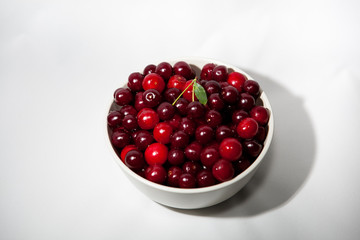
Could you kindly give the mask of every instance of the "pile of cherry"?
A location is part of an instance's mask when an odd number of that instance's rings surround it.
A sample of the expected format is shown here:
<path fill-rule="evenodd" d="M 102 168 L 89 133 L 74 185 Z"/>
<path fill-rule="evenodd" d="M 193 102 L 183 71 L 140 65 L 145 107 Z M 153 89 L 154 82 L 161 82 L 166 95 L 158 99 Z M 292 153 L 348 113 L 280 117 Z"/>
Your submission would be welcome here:
<path fill-rule="evenodd" d="M 172 65 L 167 62 L 163 62 L 157 65 L 151 64 L 145 67 L 144 71 L 131 73 L 128 78 L 127 87 L 119 88 L 114 92 L 114 101 L 119 110 L 109 112 L 107 119 L 111 143 L 120 158 L 126 166 L 143 177 L 153 182 L 173 187 L 187 188 L 204 187 L 227 181 L 247 169 L 256 159 L 261 152 L 268 130 L 269 110 L 262 106 L 262 102 L 259 97 L 261 89 L 258 83 L 235 71 L 231 71 L 226 66 L 209 63 L 203 66 L 200 76 L 196 77 L 195 70 L 187 63 L 182 60 Z"/>

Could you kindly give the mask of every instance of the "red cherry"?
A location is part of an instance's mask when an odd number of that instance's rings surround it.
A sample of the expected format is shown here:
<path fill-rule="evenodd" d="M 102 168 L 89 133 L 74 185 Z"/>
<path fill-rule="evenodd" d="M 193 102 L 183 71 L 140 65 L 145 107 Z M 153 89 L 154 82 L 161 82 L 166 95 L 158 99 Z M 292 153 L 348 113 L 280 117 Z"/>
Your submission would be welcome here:
<path fill-rule="evenodd" d="M 203 169 L 198 172 L 196 177 L 198 185 L 198 187 L 205 187 L 213 185 L 217 182 L 216 181 L 211 171 L 206 169 Z"/>
<path fill-rule="evenodd" d="M 233 138 L 225 138 L 220 144 L 219 148 L 219 152 L 222 158 L 223 158 L 230 161 L 235 161 L 239 159 L 241 157 L 242 153 L 242 146 L 240 142 L 237 139 Z"/>
<path fill-rule="evenodd" d="M 125 146 L 121 152 L 120 157 L 123 162 L 125 161 L 125 157 L 128 152 L 132 150 L 136 150 L 137 149 L 135 145 L 129 145 Z"/>
<path fill-rule="evenodd" d="M 170 143 L 170 138 L 173 131 L 173 130 L 170 124 L 165 122 L 159 122 L 154 128 L 153 133 L 154 139 L 158 142 L 162 144 L 166 144 Z"/>
<path fill-rule="evenodd" d="M 181 91 L 183 91 L 187 81 L 186 78 L 180 75 L 173 75 L 169 80 L 167 84 L 167 88 L 176 88 L 180 90 Z"/>
<path fill-rule="evenodd" d="M 188 80 L 185 85 L 184 87 L 184 91 L 185 89 L 187 90 L 183 93 L 182 97 L 189 101 L 190 102 L 192 102 L 193 89 L 193 85 L 189 86 L 192 82 L 194 80 Z M 196 96 L 194 94 L 194 100 L 196 101 L 198 100 Z"/>
<path fill-rule="evenodd" d="M 167 159 L 168 155 L 168 148 L 164 144 L 158 143 L 154 143 L 150 145 L 149 145 L 145 151 L 145 158 L 146 162 L 150 165 L 154 165 L 156 164 L 161 165 L 165 163 Z"/>
<path fill-rule="evenodd" d="M 258 123 L 252 118 L 248 117 L 240 121 L 240 122 L 238 125 L 236 130 L 239 136 L 244 139 L 250 139 L 254 137 L 257 134 L 258 130 Z"/>
<path fill-rule="evenodd" d="M 160 165 L 151 165 L 147 167 L 145 171 L 145 178 L 149 180 L 150 181 L 160 184 L 164 184 L 166 180 L 167 174 L 167 173 L 164 167 Z"/>
<path fill-rule="evenodd" d="M 196 186 L 196 178 L 192 175 L 189 173 L 184 173 L 180 175 L 179 180 L 179 187 L 182 188 L 195 188 Z"/>
<path fill-rule="evenodd" d="M 138 112 L 137 117 L 138 124 L 140 127 L 141 128 L 146 130 L 153 129 L 159 121 L 159 117 L 158 115 L 153 109 L 149 108 L 143 108 Z"/>
<path fill-rule="evenodd" d="M 145 91 L 149 89 L 153 89 L 157 90 L 160 93 L 162 93 L 165 88 L 165 82 L 163 78 L 159 75 L 155 73 L 150 73 L 144 77 L 142 84 L 142 86 Z"/>
<path fill-rule="evenodd" d="M 177 187 L 179 186 L 179 182 L 180 176 L 183 172 L 183 171 L 180 167 L 176 166 L 173 166 L 168 169 L 167 181 L 168 185 L 173 187 Z"/>
<path fill-rule="evenodd" d="M 244 75 L 238 72 L 233 72 L 228 75 L 228 77 L 227 82 L 234 87 L 241 93 L 243 90 L 242 86 L 247 79 Z"/>
<path fill-rule="evenodd" d="M 212 170 L 213 175 L 218 181 L 223 182 L 227 181 L 233 178 L 235 170 L 231 162 L 228 161 L 223 159 L 220 159 L 213 165 Z"/>
<path fill-rule="evenodd" d="M 265 107 L 261 106 L 254 106 L 250 111 L 250 116 L 254 119 L 261 125 L 265 125 L 267 124 L 269 119 L 269 115 L 268 111 Z"/>
<path fill-rule="evenodd" d="M 204 65 L 201 71 L 200 78 L 204 80 L 212 80 L 212 75 L 213 69 L 217 66 L 213 63 L 209 63 Z"/>

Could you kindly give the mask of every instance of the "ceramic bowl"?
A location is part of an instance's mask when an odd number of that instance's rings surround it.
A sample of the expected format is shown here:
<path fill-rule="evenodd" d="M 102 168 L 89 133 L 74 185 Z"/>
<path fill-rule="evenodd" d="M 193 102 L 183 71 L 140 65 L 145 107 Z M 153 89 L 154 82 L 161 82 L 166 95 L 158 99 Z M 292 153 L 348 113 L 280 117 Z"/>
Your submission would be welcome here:
<path fill-rule="evenodd" d="M 262 100 L 263 104 L 270 112 L 270 116 L 268 124 L 268 131 L 266 139 L 264 143 L 262 151 L 255 161 L 244 171 L 230 180 L 225 182 L 208 187 L 187 189 L 170 187 L 151 182 L 140 176 L 128 168 L 120 159 L 118 155 L 113 148 L 110 141 L 109 132 L 106 121 L 104 121 L 104 126 L 106 126 L 107 145 L 109 146 L 109 150 L 122 171 L 134 186 L 135 187 L 150 199 L 165 206 L 182 209 L 195 209 L 208 207 L 217 204 L 226 200 L 234 195 L 247 184 L 254 175 L 262 162 L 270 146 L 272 140 L 274 128 L 274 121 L 272 109 L 269 101 L 264 91 L 261 89 L 260 99 Z M 239 72 L 245 75 L 249 80 L 253 78 L 245 72 L 237 67 L 232 65 L 211 59 L 195 58 L 183 58 L 172 61 L 167 61 L 172 65 L 178 61 L 184 61 L 190 64 L 197 72 L 198 77 L 201 69 L 206 63 L 214 63 L 218 65 L 226 65 L 230 70 Z M 107 111 L 107 113 L 113 110 L 118 110 L 119 108 L 113 101 L 112 99 Z M 261 87 L 261 80 L 254 79 L 258 81 Z"/>

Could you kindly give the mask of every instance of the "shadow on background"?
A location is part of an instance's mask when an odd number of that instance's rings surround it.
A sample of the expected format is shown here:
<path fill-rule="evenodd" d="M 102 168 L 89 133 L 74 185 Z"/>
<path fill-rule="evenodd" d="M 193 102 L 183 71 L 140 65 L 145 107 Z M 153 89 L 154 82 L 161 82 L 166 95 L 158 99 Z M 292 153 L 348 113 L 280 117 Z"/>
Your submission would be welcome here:
<path fill-rule="evenodd" d="M 301 189 L 310 173 L 314 163 L 316 150 L 314 130 L 311 121 L 310 117 L 303 105 L 302 99 L 294 95 L 288 90 L 274 81 L 249 70 L 244 70 L 257 81 L 267 94 L 273 110 L 275 126 L 273 140 L 270 148 L 262 164 L 251 181 L 239 192 L 227 201 L 208 208 L 193 210 L 188 210 L 172 209 L 175 211 L 186 214 L 202 216 L 229 217 L 242 217 L 258 215 L 278 208 L 284 205 L 292 199 Z"/>

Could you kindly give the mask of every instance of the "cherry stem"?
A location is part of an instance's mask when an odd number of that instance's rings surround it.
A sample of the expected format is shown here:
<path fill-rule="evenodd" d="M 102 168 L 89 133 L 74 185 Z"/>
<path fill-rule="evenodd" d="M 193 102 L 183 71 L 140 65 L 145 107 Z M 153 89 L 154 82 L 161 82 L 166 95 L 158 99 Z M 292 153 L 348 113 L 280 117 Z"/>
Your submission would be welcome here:
<path fill-rule="evenodd" d="M 192 84 L 193 86 L 196 81 L 196 76 L 191 82 L 183 91 L 175 100 L 172 104 L 173 106 L 184 93 Z M 193 89 L 193 93 L 192 98 L 193 96 L 193 102 L 194 100 L 194 86 Z"/>

